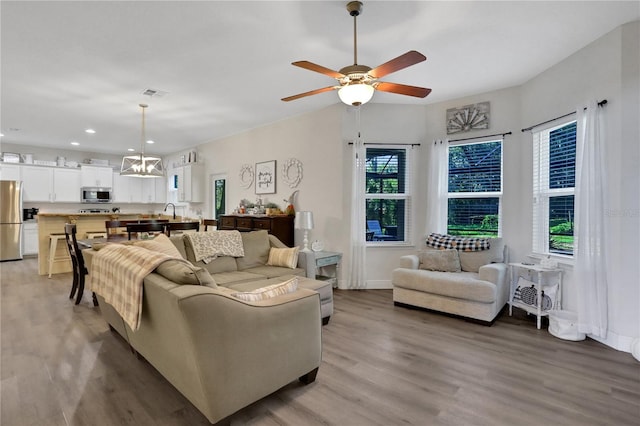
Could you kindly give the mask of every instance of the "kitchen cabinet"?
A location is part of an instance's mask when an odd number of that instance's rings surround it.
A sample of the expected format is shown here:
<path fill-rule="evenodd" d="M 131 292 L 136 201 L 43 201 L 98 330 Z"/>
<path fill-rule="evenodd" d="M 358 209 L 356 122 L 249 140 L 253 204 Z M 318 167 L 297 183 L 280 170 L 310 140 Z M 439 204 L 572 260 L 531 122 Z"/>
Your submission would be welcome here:
<path fill-rule="evenodd" d="M 16 164 L 12 164 L 2 163 L 0 166 L 0 180 L 13 180 L 18 181 L 22 180 L 21 175 L 21 166 Z"/>
<path fill-rule="evenodd" d="M 23 255 L 38 255 L 38 223 L 34 221 L 32 222 L 23 222 Z"/>
<path fill-rule="evenodd" d="M 165 203 L 166 197 L 166 182 L 164 178 L 143 178 L 127 176 L 122 176 L 117 172 L 113 174 L 113 203 L 138 203 L 145 204 L 156 203 L 161 204 Z"/>
<path fill-rule="evenodd" d="M 163 178 L 150 178 L 146 179 L 142 179 L 142 195 L 141 199 L 143 203 L 153 203 L 164 204 L 166 201 L 166 191 L 167 193 L 166 180 Z"/>
<path fill-rule="evenodd" d="M 22 166 L 23 194 L 23 201 L 46 202 L 80 202 L 80 171 L 74 169 L 34 166 Z"/>
<path fill-rule="evenodd" d="M 122 176 L 117 172 L 112 175 L 113 183 L 113 203 L 143 203 L 142 198 L 142 181 L 146 179 L 128 176 Z"/>
<path fill-rule="evenodd" d="M 174 178 L 177 182 L 177 201 L 182 202 L 204 202 L 204 189 L 205 185 L 204 172 L 204 166 L 197 164 L 188 164 L 174 169 Z"/>
<path fill-rule="evenodd" d="M 113 188 L 113 171 L 112 167 L 81 165 L 81 187 L 94 187 Z"/>

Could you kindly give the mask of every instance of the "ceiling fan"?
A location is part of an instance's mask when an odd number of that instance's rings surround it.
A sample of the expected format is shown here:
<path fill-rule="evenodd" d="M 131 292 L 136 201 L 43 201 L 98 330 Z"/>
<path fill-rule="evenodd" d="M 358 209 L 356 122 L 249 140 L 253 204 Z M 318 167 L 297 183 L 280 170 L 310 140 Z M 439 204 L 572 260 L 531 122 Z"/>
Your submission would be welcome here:
<path fill-rule="evenodd" d="M 326 87 L 283 98 L 282 101 L 289 101 L 337 89 L 339 97 L 345 104 L 357 106 L 369 102 L 375 90 L 422 98 L 426 97 L 431 91 L 431 89 L 395 83 L 377 81 L 379 78 L 426 60 L 425 56 L 418 52 L 412 50 L 373 69 L 365 65 L 359 65 L 357 61 L 357 42 L 356 21 L 362 10 L 362 1 L 350 1 L 347 5 L 347 9 L 350 15 L 354 17 L 354 64 L 335 71 L 308 61 L 301 61 L 293 62 L 292 65 L 320 73 L 336 79 L 340 85 Z"/>

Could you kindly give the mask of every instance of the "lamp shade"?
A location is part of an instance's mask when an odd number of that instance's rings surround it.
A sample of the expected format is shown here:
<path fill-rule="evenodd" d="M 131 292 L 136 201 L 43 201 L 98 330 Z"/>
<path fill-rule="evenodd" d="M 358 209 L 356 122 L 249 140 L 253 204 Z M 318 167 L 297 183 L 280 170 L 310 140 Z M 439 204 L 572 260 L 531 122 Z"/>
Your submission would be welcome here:
<path fill-rule="evenodd" d="M 141 139 L 140 143 L 141 145 L 140 153 L 135 155 L 125 156 L 123 157 L 120 174 L 125 176 L 144 177 L 164 177 L 164 169 L 161 158 L 152 156 L 145 156 L 144 151 L 144 144 L 146 139 L 145 130 L 145 109 L 149 106 L 145 104 L 139 104 L 142 112 Z"/>
<path fill-rule="evenodd" d="M 164 169 L 161 158 L 139 154 L 140 155 L 124 156 L 121 167 L 121 175 L 140 177 L 164 177 Z"/>
<path fill-rule="evenodd" d="M 363 83 L 359 83 L 355 84 L 350 84 L 342 87 L 338 90 L 338 94 L 342 102 L 348 105 L 352 105 L 356 106 L 364 104 L 371 100 L 375 90 L 373 86 Z"/>
<path fill-rule="evenodd" d="M 310 230 L 314 228 L 313 216 L 312 212 L 308 211 L 301 211 L 297 212 L 296 211 L 295 222 L 294 224 L 296 229 Z"/>

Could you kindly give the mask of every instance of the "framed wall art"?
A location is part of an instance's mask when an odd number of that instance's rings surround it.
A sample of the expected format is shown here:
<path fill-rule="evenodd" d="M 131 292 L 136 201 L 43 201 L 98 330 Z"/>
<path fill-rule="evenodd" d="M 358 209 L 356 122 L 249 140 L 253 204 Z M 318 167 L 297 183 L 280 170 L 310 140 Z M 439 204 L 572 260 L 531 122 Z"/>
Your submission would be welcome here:
<path fill-rule="evenodd" d="M 490 107 L 490 102 L 482 102 L 476 104 L 468 105 L 458 108 L 447 109 L 446 113 L 447 127 L 447 134 L 453 134 L 465 132 L 472 130 L 483 129 L 489 129 Z"/>
<path fill-rule="evenodd" d="M 255 194 L 272 194 L 276 192 L 276 160 L 266 162 L 256 163 L 255 172 Z"/>

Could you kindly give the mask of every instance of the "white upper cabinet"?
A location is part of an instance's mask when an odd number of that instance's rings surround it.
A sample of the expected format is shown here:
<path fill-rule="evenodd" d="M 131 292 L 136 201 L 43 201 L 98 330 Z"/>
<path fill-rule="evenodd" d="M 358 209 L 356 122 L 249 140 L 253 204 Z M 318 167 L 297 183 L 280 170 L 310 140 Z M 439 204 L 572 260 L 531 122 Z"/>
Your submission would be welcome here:
<path fill-rule="evenodd" d="M 92 187 L 113 188 L 113 169 L 109 167 L 94 166 L 88 165 L 81 165 L 81 187 Z"/>
<path fill-rule="evenodd" d="M 0 166 L 0 180 L 11 180 L 18 181 L 22 180 L 21 175 L 21 166 L 14 164 L 10 164 L 2 163 Z"/>
<path fill-rule="evenodd" d="M 23 196 L 23 201 L 48 202 L 80 202 L 80 171 L 73 169 L 58 168 L 34 166 L 22 166 Z"/>
<path fill-rule="evenodd" d="M 204 189 L 205 185 L 204 178 L 204 168 L 202 165 L 194 164 L 190 164 L 174 169 L 175 176 L 177 176 L 177 201 L 182 202 L 204 202 Z"/>

